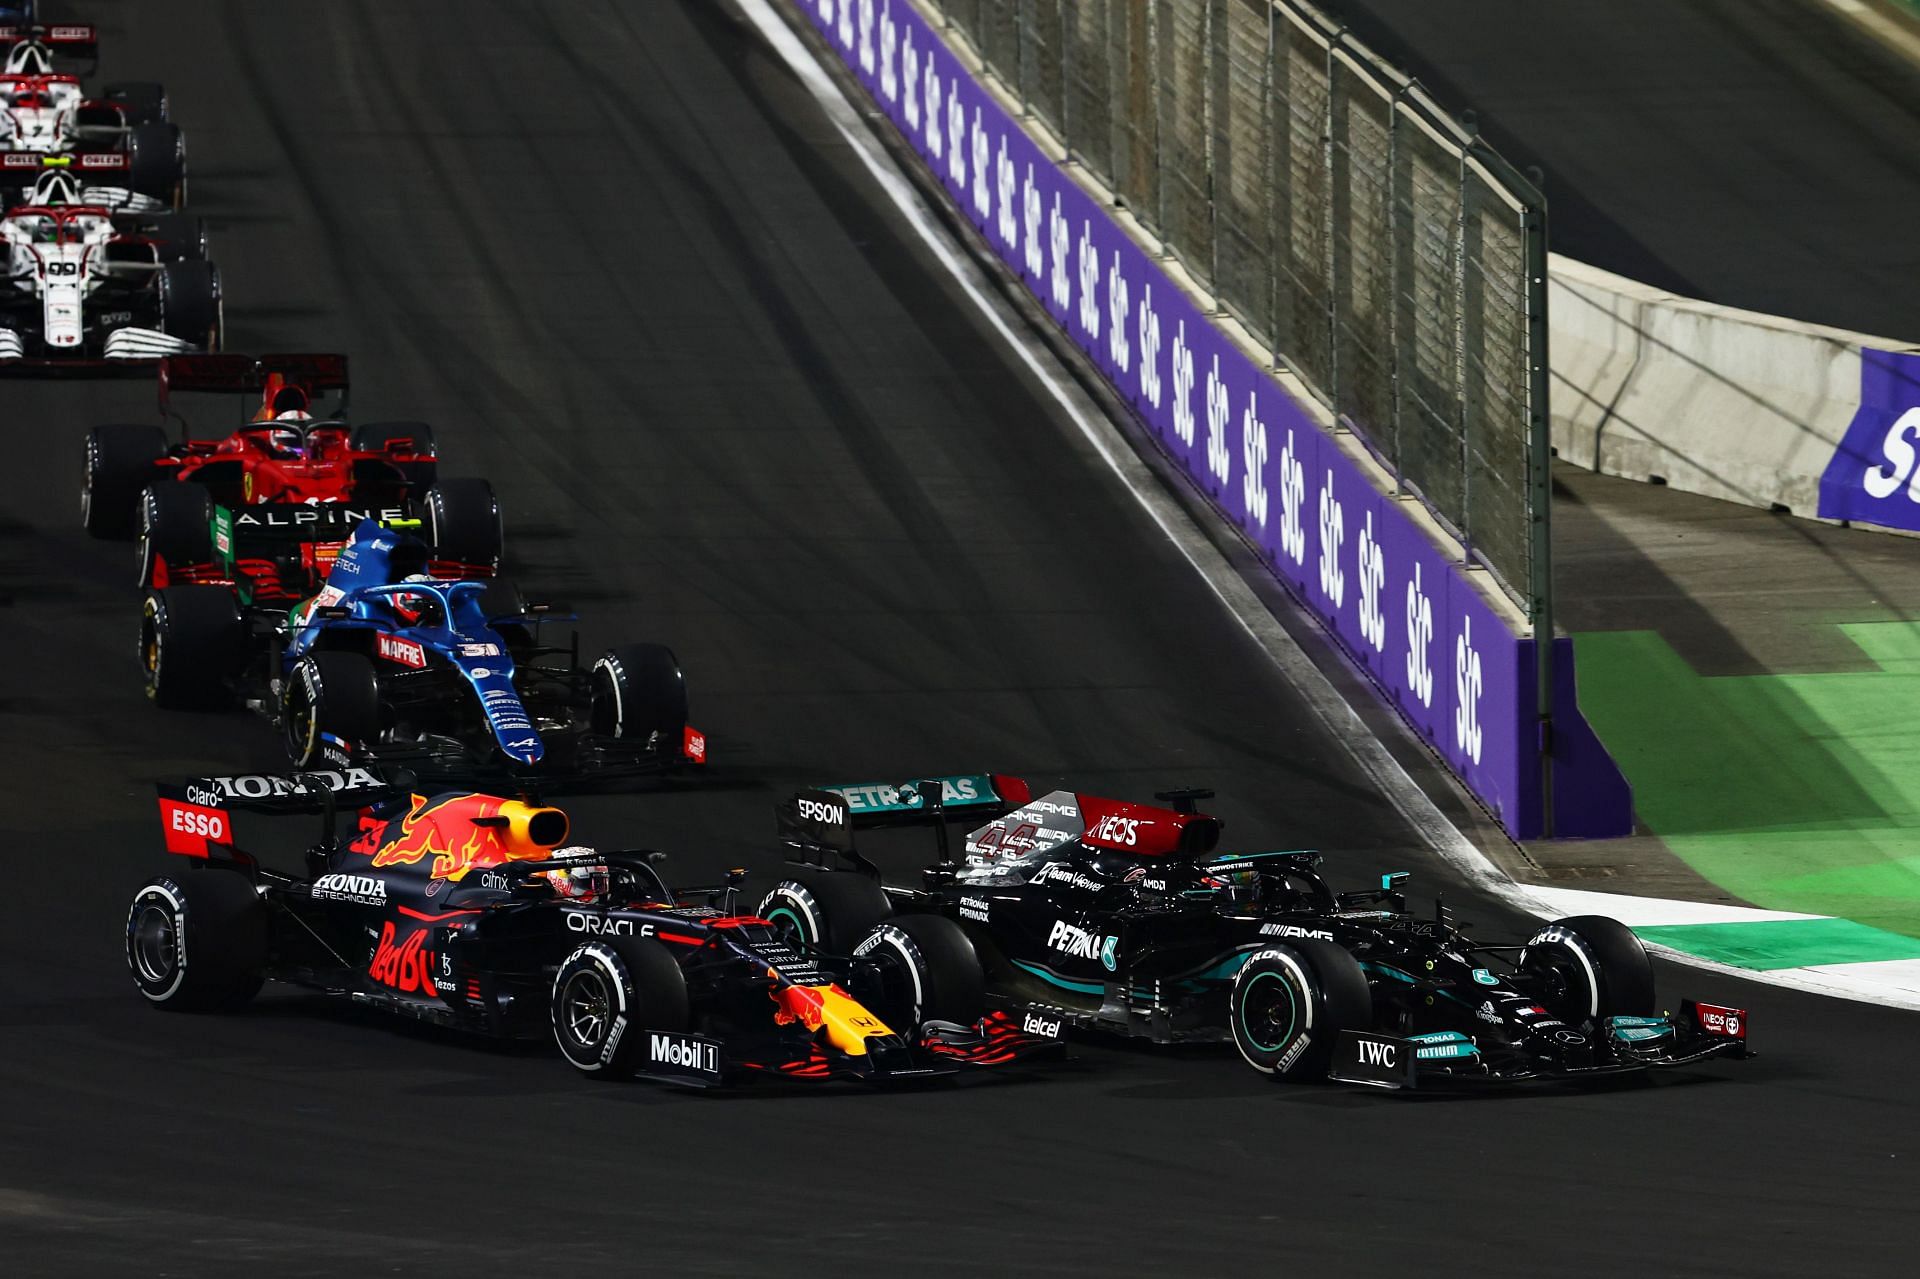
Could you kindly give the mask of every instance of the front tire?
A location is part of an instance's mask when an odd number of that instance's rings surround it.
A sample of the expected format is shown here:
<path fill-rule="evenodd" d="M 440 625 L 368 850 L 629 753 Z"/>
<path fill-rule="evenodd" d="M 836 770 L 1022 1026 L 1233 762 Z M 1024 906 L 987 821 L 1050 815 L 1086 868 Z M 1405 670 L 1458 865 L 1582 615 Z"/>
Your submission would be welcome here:
<path fill-rule="evenodd" d="M 380 726 L 379 689 L 372 661 L 360 653 L 324 650 L 307 653 L 289 671 L 282 693 L 281 727 L 292 764 L 301 769 L 322 767 L 331 762 L 326 754 L 334 739 L 344 743 L 349 759 L 357 755 L 377 736 Z"/>
<path fill-rule="evenodd" d="M 204 260 L 183 260 L 163 265 L 160 278 L 160 293 L 162 328 L 168 334 L 207 352 L 220 351 L 221 293 L 217 268 Z"/>
<path fill-rule="evenodd" d="M 189 481 L 164 480 L 147 486 L 141 493 L 138 542 L 139 585 L 146 587 L 167 583 L 171 572 L 213 562 L 212 520 L 214 505 L 211 493 L 202 485 Z"/>
<path fill-rule="evenodd" d="M 1615 1015 L 1649 1016 L 1658 1012 L 1652 964 L 1639 938 L 1618 920 L 1599 916 L 1579 916 L 1556 920 L 1530 938 L 1520 955 L 1520 968 L 1534 978 L 1539 1001 L 1557 1017 L 1571 1025 Z"/>
<path fill-rule="evenodd" d="M 898 1033 L 907 1034 L 930 1020 L 973 1026 L 985 1012 L 985 971 L 971 940 L 955 922 L 938 915 L 898 915 L 877 926 L 855 948 L 854 955 L 873 966 L 879 989 L 873 1005 Z"/>
<path fill-rule="evenodd" d="M 167 1010 L 200 1011 L 236 1008 L 250 1000 L 262 987 L 268 952 L 268 915 L 266 905 L 249 881 L 234 871 L 208 869 L 152 879 L 135 894 L 127 919 L 126 957 L 137 988 L 156 1007 Z"/>
<path fill-rule="evenodd" d="M 687 693 L 683 674 L 674 652 L 660 644 L 627 644 L 610 649 L 593 665 L 589 722 L 594 733 L 626 741 L 652 742 L 662 751 L 679 749 L 688 717 Z"/>
<path fill-rule="evenodd" d="M 880 884 L 863 874 L 843 871 L 824 871 L 799 879 L 785 879 L 774 886 L 761 901 L 757 913 L 799 945 L 837 956 L 847 956 L 883 921 L 892 915 L 892 905 Z"/>
<path fill-rule="evenodd" d="M 633 1074 L 646 1031 L 685 1031 L 691 1023 L 686 977 L 664 945 L 654 939 L 612 936 L 581 945 L 559 966 L 550 994 L 550 1021 L 559 1051 L 572 1066 L 586 1074 L 603 1078 L 623 1078 Z"/>
<path fill-rule="evenodd" d="M 1365 976 L 1350 952 L 1332 942 L 1302 940 L 1254 952 L 1236 974 L 1229 996 L 1229 1023 L 1236 1047 L 1249 1065 L 1263 1073 L 1290 1081 L 1324 1080 L 1340 1031 L 1369 1029 L 1372 1021 L 1371 994 Z"/>

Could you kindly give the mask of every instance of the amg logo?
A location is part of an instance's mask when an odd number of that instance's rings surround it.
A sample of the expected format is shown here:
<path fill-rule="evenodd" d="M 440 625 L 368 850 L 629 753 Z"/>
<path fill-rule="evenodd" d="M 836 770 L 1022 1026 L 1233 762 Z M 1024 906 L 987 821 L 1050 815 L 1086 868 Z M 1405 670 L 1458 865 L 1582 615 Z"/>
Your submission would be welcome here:
<path fill-rule="evenodd" d="M 650 1033 L 648 1041 L 649 1060 L 653 1063 L 719 1075 L 718 1046 L 692 1037 L 671 1034 Z"/>
<path fill-rule="evenodd" d="M 1321 929 L 1311 929 L 1291 924 L 1266 924 L 1261 927 L 1259 935 L 1268 936 L 1313 939 L 1332 941 L 1334 936 L 1330 931 Z"/>

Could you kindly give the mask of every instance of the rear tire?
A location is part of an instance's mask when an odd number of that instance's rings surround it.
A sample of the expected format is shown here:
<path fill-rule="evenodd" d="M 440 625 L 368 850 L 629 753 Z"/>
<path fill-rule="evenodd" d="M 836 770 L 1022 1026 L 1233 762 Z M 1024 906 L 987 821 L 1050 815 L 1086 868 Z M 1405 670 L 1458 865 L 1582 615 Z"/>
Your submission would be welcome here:
<path fill-rule="evenodd" d="M 688 717 L 687 697 L 684 678 L 675 654 L 665 646 L 654 644 L 628 644 L 609 649 L 593 666 L 590 708 L 591 729 L 597 734 L 625 741 L 652 742 L 662 751 L 679 750 Z"/>
<path fill-rule="evenodd" d="M 958 924 L 940 915 L 896 915 L 870 932 L 852 952 L 875 967 L 880 992 L 874 997 L 874 1008 L 899 1034 L 908 1035 L 928 1021 L 944 1021 L 971 1027 L 987 1009 L 987 976 L 971 940 Z"/>
<path fill-rule="evenodd" d="M 847 956 L 882 922 L 892 916 L 892 905 L 880 884 L 863 873 L 844 871 L 824 871 L 804 877 L 780 881 L 762 900 L 757 912 L 800 945 L 836 956 Z"/>
<path fill-rule="evenodd" d="M 498 570 L 504 550 L 504 536 L 499 505 L 489 482 L 479 479 L 441 479 L 426 494 L 425 506 L 428 542 L 437 559 L 484 570 L 476 576 L 490 576 Z"/>
<path fill-rule="evenodd" d="M 229 700 L 228 679 L 238 674 L 245 659 L 245 626 L 231 588 L 215 585 L 182 585 L 149 592 L 143 605 L 140 652 L 146 695 L 160 708 L 187 709 L 219 706 Z"/>
<path fill-rule="evenodd" d="M 148 215 L 152 228 L 150 235 L 160 245 L 162 262 L 205 261 L 208 256 L 208 242 L 205 221 L 188 214 L 176 212 L 165 212 Z"/>
<path fill-rule="evenodd" d="M 250 881 L 235 871 L 210 868 L 152 879 L 135 894 L 127 920 L 126 958 L 137 988 L 157 1009 L 185 1011 L 234 1009 L 250 1000 L 263 985 L 269 946 L 268 909 Z"/>
<path fill-rule="evenodd" d="M 630 1077 L 643 1050 L 644 1031 L 686 1031 L 691 1019 L 686 979 L 678 963 L 658 940 L 614 935 L 581 945 L 568 956 L 555 975 L 550 997 L 550 1024 L 562 1056 L 583 1074 L 612 1079 Z"/>
<path fill-rule="evenodd" d="M 329 736 L 346 742 L 349 760 L 358 756 L 380 731 L 380 706 L 377 680 L 372 661 L 360 653 L 321 650 L 303 655 L 288 674 L 282 692 L 280 723 L 291 761 L 298 768 L 315 768 L 342 761 L 328 758 Z"/>
<path fill-rule="evenodd" d="M 211 526 L 214 502 L 206 487 L 190 481 L 164 481 L 148 485 L 141 495 L 138 546 L 139 585 L 152 588 L 162 571 L 163 562 L 168 573 L 213 562 L 214 554 Z"/>
<path fill-rule="evenodd" d="M 127 126 L 135 128 L 146 125 L 168 122 L 169 116 L 169 103 L 163 85 L 152 82 L 118 82 L 105 85 L 101 97 L 120 106 L 124 110 Z"/>
<path fill-rule="evenodd" d="M 220 350 L 221 293 L 217 269 L 207 261 L 188 260 L 170 263 L 162 267 L 160 278 L 160 304 L 162 329 L 168 334 L 207 352 Z"/>
<path fill-rule="evenodd" d="M 1244 1060 L 1260 1072 L 1290 1081 L 1324 1080 L 1340 1031 L 1370 1029 L 1372 1022 L 1372 995 L 1363 972 L 1349 951 L 1331 942 L 1304 939 L 1254 952 L 1236 974 L 1229 996 L 1229 1022 L 1234 1041 Z"/>
<path fill-rule="evenodd" d="M 82 498 L 83 525 L 92 537 L 119 540 L 133 537 L 138 526 L 142 491 L 153 478 L 157 463 L 169 453 L 166 432 L 154 425 L 114 424 L 93 427 L 87 437 Z"/>
<path fill-rule="evenodd" d="M 164 121 L 135 125 L 127 135 L 129 158 L 128 184 L 134 191 L 164 202 L 176 210 L 184 206 L 185 168 L 185 150 L 183 137 L 176 125 Z"/>
<path fill-rule="evenodd" d="M 1650 1016 L 1658 1012 L 1652 964 L 1639 938 L 1618 920 L 1599 916 L 1579 916 L 1554 921 L 1531 938 L 1520 954 L 1520 968 L 1534 977 L 1540 1000 L 1556 1017 L 1572 1025 L 1616 1015 Z"/>

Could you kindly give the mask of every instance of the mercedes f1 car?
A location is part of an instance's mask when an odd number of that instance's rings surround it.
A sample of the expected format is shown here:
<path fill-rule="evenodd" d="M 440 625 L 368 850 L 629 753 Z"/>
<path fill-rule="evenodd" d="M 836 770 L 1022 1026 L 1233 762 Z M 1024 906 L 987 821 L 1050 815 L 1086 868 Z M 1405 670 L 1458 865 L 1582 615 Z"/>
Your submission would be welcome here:
<path fill-rule="evenodd" d="M 10 24 L 0 28 L 0 154 L 71 157 L 86 167 L 86 157 L 110 154 L 124 158 L 126 201 L 140 210 L 184 206 L 186 174 L 184 139 L 169 117 L 169 101 L 163 86 L 148 82 L 109 83 L 95 96 L 87 96 L 77 75 L 59 69 L 57 64 L 71 59 L 97 59 L 97 30 L 84 24 Z"/>
<path fill-rule="evenodd" d="M 1651 965 L 1638 937 L 1614 920 L 1593 916 L 1559 919 L 1517 946 L 1473 941 L 1438 905 L 1432 917 L 1415 917 L 1401 892 L 1407 874 L 1387 874 L 1378 888 L 1337 893 L 1322 878 L 1314 851 L 1216 853 L 1221 823 L 1194 808 L 1210 791 L 1165 792 L 1161 808 L 1059 790 L 1036 799 L 1017 777 L 977 776 L 803 792 L 781 811 L 787 843 L 808 870 L 776 885 L 758 908 L 810 950 L 832 955 L 908 948 L 923 918 L 957 924 L 969 943 L 968 957 L 946 961 L 979 970 L 991 998 L 1024 1008 L 1047 1004 L 1069 1026 L 1169 1042 L 1231 1040 L 1255 1070 L 1289 1080 L 1323 1078 L 1395 1089 L 1451 1080 L 1581 1079 L 1748 1054 L 1745 1011 L 1687 1000 L 1671 1015 L 1658 1010 Z M 940 856 L 918 887 L 889 886 L 852 841 L 855 824 L 928 823 L 939 835 Z M 977 820 L 957 861 L 948 854 L 946 820 Z"/>
<path fill-rule="evenodd" d="M 205 259 L 205 235 L 197 222 L 182 215 L 148 215 L 86 203 L 86 188 L 73 173 L 56 167 L 38 173 L 26 203 L 10 207 L 0 219 L 0 245 L 6 253 L 6 288 L 0 292 L 0 370 L 118 367 L 175 353 L 219 347 L 223 305 L 217 269 Z M 44 167 L 45 158 L 8 156 L 9 163 L 23 158 Z"/>
<path fill-rule="evenodd" d="M 184 864 L 138 889 L 126 920 L 126 959 L 140 993 L 161 1009 L 226 1009 L 249 1001 L 267 979 L 286 982 L 438 1024 L 496 1036 L 553 1037 L 566 1061 L 590 1076 L 642 1076 L 701 1087 L 761 1077 L 901 1083 L 1005 1064 L 1060 1046 L 1058 1022 L 1023 1031 L 1014 1013 L 985 1011 L 979 988 L 918 991 L 890 953 L 833 961 L 795 947 L 769 921 L 734 910 L 741 871 L 712 887 L 673 891 L 660 876 L 660 853 L 567 847 L 569 820 L 558 809 L 480 794 L 406 795 L 355 769 L 290 779 L 259 776 L 204 779 L 159 789 L 166 848 Z M 276 873 L 234 844 L 233 811 L 323 812 L 322 839 L 308 851 L 304 875 Z M 365 804 L 352 838 L 335 835 L 334 804 Z M 956 927 L 934 919 L 923 935 L 947 928 L 954 948 L 965 947 Z"/>
<path fill-rule="evenodd" d="M 160 415 L 179 424 L 177 444 L 156 424 L 112 424 L 95 427 L 86 438 L 82 520 L 94 537 L 138 536 L 140 586 L 232 580 L 244 604 L 299 600 L 319 592 L 327 567 L 357 525 L 365 518 L 422 521 L 435 554 L 431 571 L 439 577 L 486 577 L 496 572 L 503 550 L 501 518 L 491 487 L 482 479 L 440 479 L 432 429 L 421 421 L 393 421 L 347 425 L 348 364 L 344 354 L 172 356 L 159 364 Z M 220 439 L 197 439 L 172 397 L 188 390 L 258 397 L 252 417 Z M 339 392 L 331 407 L 322 407 L 328 392 Z"/>
<path fill-rule="evenodd" d="M 323 590 L 290 610 L 243 604 L 238 579 L 163 586 L 147 594 L 139 643 L 148 695 L 163 706 L 206 705 L 234 694 L 278 724 L 297 767 L 347 766 L 382 760 L 441 776 L 476 776 L 500 772 L 609 778 L 706 762 L 706 737 L 688 725 L 685 682 L 675 656 L 661 644 L 627 644 L 611 648 L 588 668 L 580 664 L 577 638 L 565 649 L 540 643 L 542 625 L 573 618 L 552 605 L 524 605 L 506 581 L 445 581 L 427 573 L 433 550 L 418 537 L 368 518 L 329 565 Z"/>

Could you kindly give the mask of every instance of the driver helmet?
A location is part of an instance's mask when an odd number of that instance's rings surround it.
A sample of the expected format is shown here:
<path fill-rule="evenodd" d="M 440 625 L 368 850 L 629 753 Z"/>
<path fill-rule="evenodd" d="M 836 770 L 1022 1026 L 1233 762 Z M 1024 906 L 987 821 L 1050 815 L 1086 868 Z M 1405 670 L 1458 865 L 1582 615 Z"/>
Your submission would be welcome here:
<path fill-rule="evenodd" d="M 83 200 L 80 182 L 76 176 L 64 170 L 50 170 L 40 174 L 35 180 L 28 203 L 38 206 L 59 206 L 81 204 Z"/>
<path fill-rule="evenodd" d="M 407 626 L 436 625 L 441 621 L 439 600 L 435 595 L 424 591 L 415 593 L 397 593 L 387 597 L 394 612 Z M 410 573 L 404 578 L 402 582 L 431 582 L 436 580 L 426 573 Z"/>
<path fill-rule="evenodd" d="M 589 863 L 534 872 L 545 878 L 557 896 L 576 902 L 591 902 L 609 892 L 611 887 L 609 869 L 604 863 Z M 597 850 L 584 846 L 570 846 L 553 850 L 550 856 L 559 859 L 593 856 Z"/>

